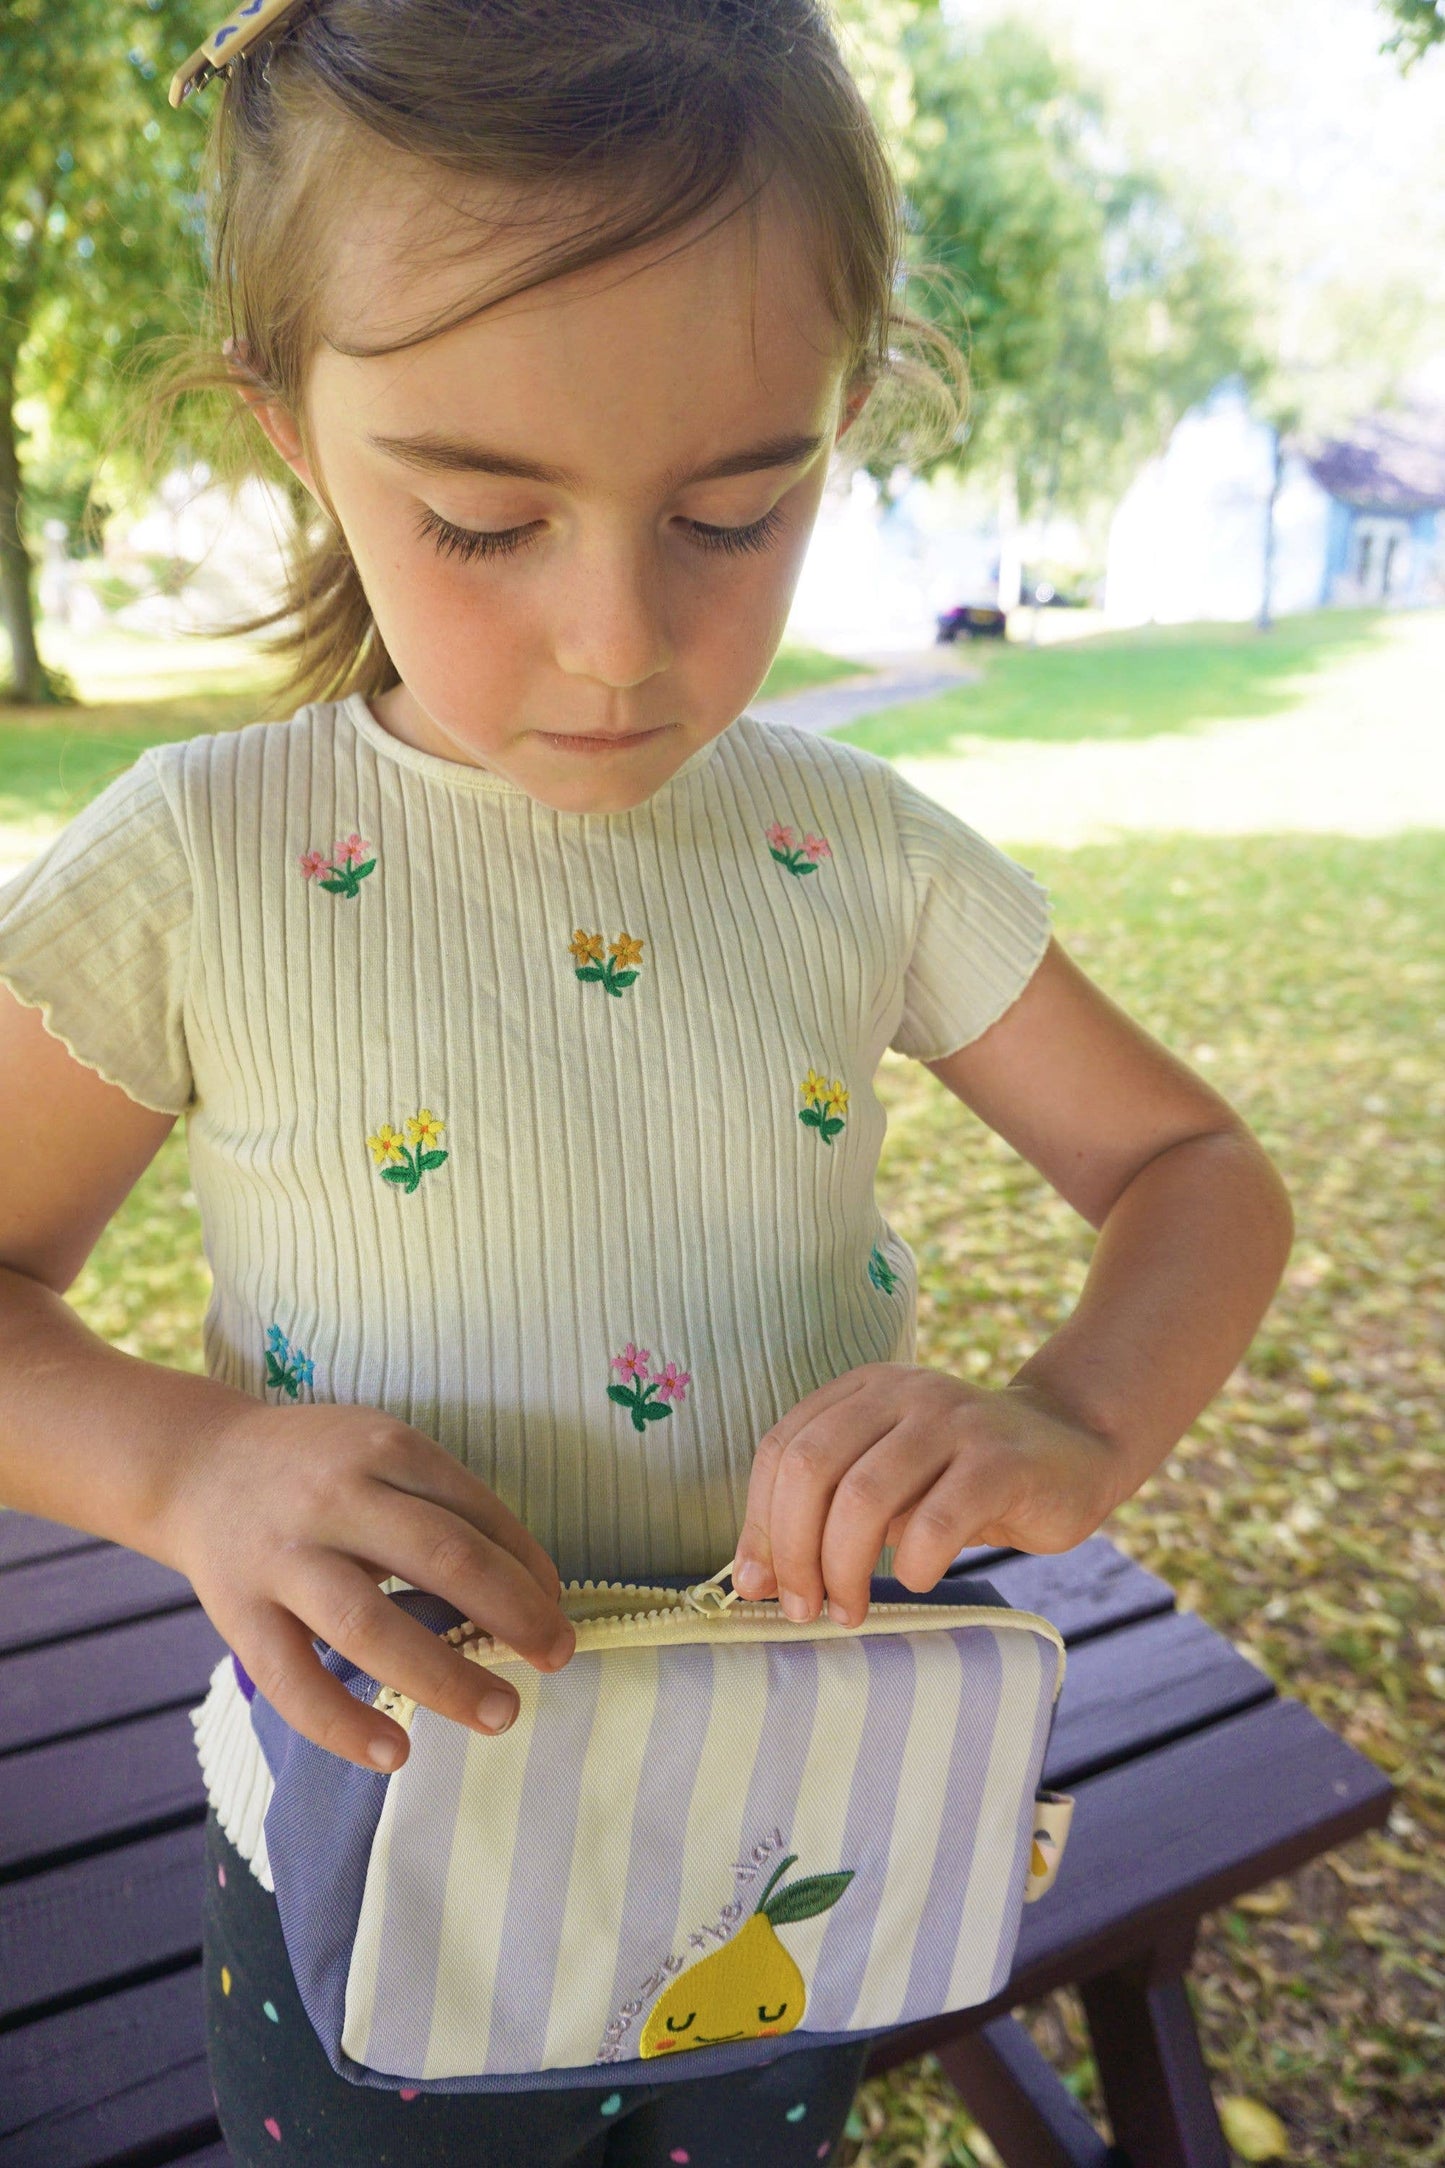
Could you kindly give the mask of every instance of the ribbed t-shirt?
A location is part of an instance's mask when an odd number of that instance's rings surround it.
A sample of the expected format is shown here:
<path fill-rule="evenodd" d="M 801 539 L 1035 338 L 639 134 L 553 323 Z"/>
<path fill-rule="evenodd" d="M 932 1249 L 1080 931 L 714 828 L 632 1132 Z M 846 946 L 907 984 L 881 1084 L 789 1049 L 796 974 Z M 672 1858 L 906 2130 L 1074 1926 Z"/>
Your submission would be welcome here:
<path fill-rule="evenodd" d="M 273 1404 L 311 1400 L 379 1407 L 426 1433 L 500 1495 L 550 1553 L 564 1579 L 710 1574 L 735 1551 L 757 1441 L 815 1387 L 859 1364 L 914 1357 L 916 1280 L 912 1252 L 878 1212 L 873 1183 L 886 1121 L 873 1082 L 884 1049 L 935 1060 L 978 1038 L 1019 996 L 1048 945 L 1049 899 L 1029 873 L 866 751 L 743 715 L 640 806 L 618 813 L 559 813 L 492 772 L 422 752 L 388 733 L 357 694 L 273 721 L 148 749 L 0 892 L 0 977 L 80 1059 L 148 1108 L 183 1115 L 213 1290 L 202 1329 L 207 1373 Z M 264 1769 L 226 1660 L 196 1721 L 211 1803 L 264 1881 Z M 233 1745 L 207 1757 L 206 1720 Z"/>

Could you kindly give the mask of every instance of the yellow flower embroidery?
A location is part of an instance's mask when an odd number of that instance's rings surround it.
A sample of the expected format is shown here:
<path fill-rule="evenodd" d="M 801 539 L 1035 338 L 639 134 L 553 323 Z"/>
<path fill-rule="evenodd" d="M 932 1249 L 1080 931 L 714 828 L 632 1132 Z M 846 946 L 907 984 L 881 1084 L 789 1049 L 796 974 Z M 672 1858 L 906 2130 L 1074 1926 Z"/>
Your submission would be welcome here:
<path fill-rule="evenodd" d="M 445 1124 L 440 1118 L 434 1117 L 428 1108 L 422 1108 L 415 1117 L 408 1118 L 405 1125 L 409 1140 L 425 1149 L 429 1149 L 437 1144 Z"/>
<path fill-rule="evenodd" d="M 610 946 L 610 955 L 617 970 L 628 970 L 640 963 L 644 944 L 642 940 L 636 940 L 622 932 Z"/>
<path fill-rule="evenodd" d="M 570 951 L 578 965 L 601 964 L 605 949 L 604 937 L 599 934 L 589 934 L 579 927 L 574 934 L 570 947 Z"/>
<path fill-rule="evenodd" d="M 376 1134 L 367 1140 L 383 1180 L 411 1194 L 416 1190 L 423 1175 L 441 1167 L 449 1157 L 448 1152 L 437 1148 L 437 1141 L 445 1125 L 445 1121 L 423 1106 L 414 1116 L 406 1118 L 406 1129 L 412 1141 L 411 1148 L 403 1142 L 400 1134 L 390 1122 L 380 1124 Z"/>
<path fill-rule="evenodd" d="M 803 1125 L 817 1130 L 822 1140 L 830 1145 L 844 1127 L 849 1094 L 841 1078 L 828 1081 L 811 1068 L 800 1088 L 804 1103 L 797 1116 Z"/>
<path fill-rule="evenodd" d="M 635 983 L 644 945 L 643 941 L 622 933 L 609 946 L 601 934 L 590 934 L 579 928 L 574 935 L 570 948 L 578 981 L 601 983 L 609 994 L 619 998 L 624 990 Z"/>
<path fill-rule="evenodd" d="M 382 1123 L 375 1134 L 366 1139 L 378 1168 L 400 1160 L 404 1157 L 402 1135 L 389 1123 Z"/>

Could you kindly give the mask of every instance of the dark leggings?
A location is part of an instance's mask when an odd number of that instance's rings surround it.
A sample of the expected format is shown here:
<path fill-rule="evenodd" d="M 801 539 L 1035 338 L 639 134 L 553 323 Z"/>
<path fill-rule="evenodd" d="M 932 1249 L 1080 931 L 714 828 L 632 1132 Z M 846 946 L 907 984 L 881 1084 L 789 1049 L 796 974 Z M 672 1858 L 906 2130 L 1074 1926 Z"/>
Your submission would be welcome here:
<path fill-rule="evenodd" d="M 809 2168 L 833 2158 L 870 2045 L 800 2049 L 744 2073 L 697 2080 L 488 2095 L 405 2094 L 354 2085 L 334 2072 L 300 2002 L 282 1935 L 275 1897 L 260 1885 L 211 1812 L 207 1814 L 203 1938 L 208 2058 L 216 2109 L 235 2168 L 452 2168 L 720 2168 Z"/>

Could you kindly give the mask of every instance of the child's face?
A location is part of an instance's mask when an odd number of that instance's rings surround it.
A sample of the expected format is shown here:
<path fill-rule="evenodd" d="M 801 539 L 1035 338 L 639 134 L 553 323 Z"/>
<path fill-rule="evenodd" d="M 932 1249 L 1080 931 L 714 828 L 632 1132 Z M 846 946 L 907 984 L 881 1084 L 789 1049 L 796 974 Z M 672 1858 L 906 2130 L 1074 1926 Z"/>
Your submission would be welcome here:
<path fill-rule="evenodd" d="M 754 264 L 745 215 L 682 248 L 674 240 L 526 293 L 398 355 L 356 360 L 321 346 L 307 387 L 313 454 L 402 684 L 370 703 L 397 737 L 440 757 L 487 768 L 564 812 L 619 811 L 641 803 L 741 712 L 757 690 L 780 640 L 836 437 L 863 401 L 845 381 L 844 341 L 818 289 L 803 231 L 780 205 L 762 209 Z M 332 329 L 349 344 L 398 335 L 479 290 L 476 248 L 441 265 L 406 269 L 405 230 L 393 196 L 355 219 L 331 292 Z M 505 540 L 471 558 L 438 546 L 434 523 Z M 272 438 L 314 487 L 295 435 Z"/>

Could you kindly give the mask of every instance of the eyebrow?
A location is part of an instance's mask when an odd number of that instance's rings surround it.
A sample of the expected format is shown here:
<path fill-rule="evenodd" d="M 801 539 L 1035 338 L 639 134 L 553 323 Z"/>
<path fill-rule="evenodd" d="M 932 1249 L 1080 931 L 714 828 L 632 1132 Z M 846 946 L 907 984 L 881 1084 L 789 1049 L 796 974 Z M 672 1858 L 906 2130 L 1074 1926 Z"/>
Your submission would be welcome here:
<path fill-rule="evenodd" d="M 576 490 L 579 478 L 569 470 L 501 452 L 482 445 L 425 431 L 410 435 L 368 434 L 367 442 L 408 465 L 432 471 L 470 472 L 531 481 Z M 797 433 L 770 440 L 722 456 L 689 474 L 671 473 L 663 479 L 667 493 L 687 483 L 715 480 L 799 464 L 821 450 L 827 438 L 821 433 Z"/>

